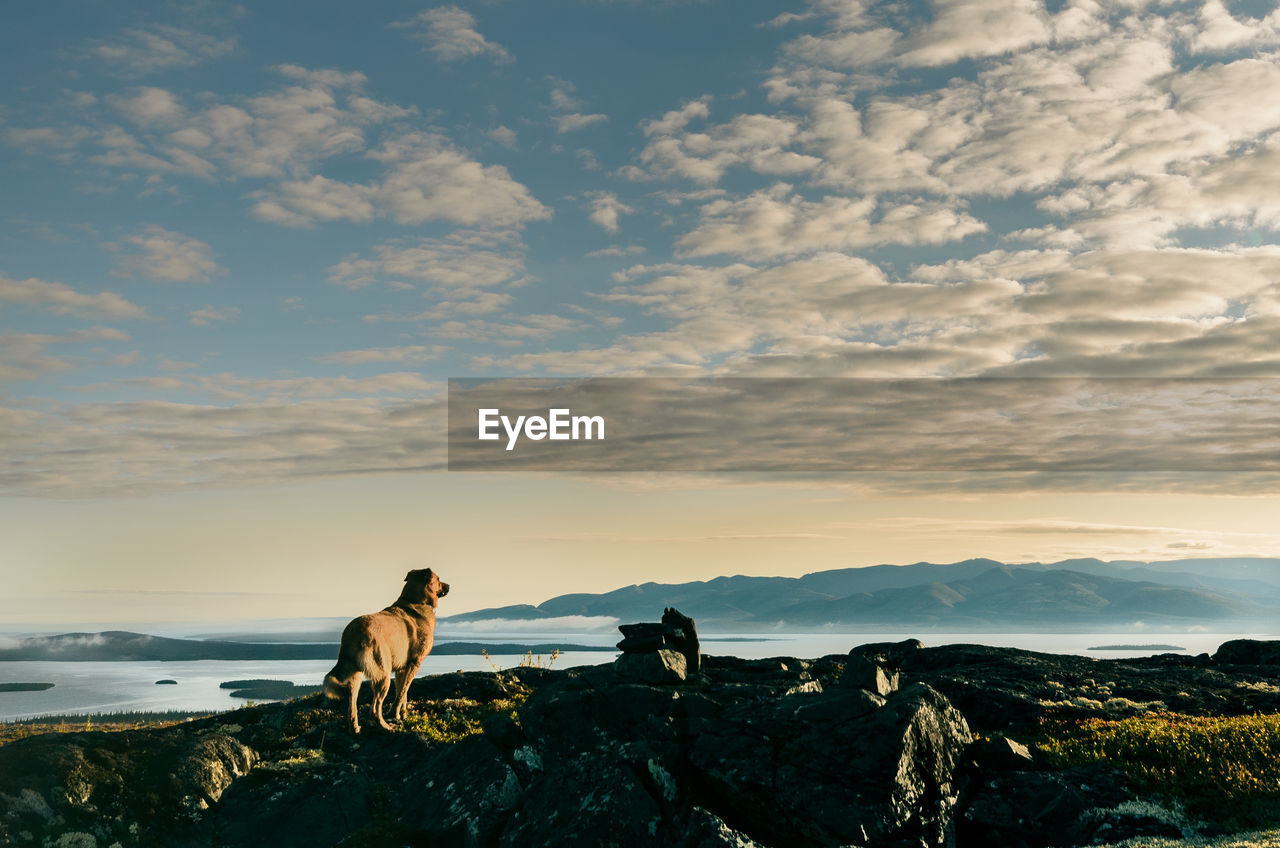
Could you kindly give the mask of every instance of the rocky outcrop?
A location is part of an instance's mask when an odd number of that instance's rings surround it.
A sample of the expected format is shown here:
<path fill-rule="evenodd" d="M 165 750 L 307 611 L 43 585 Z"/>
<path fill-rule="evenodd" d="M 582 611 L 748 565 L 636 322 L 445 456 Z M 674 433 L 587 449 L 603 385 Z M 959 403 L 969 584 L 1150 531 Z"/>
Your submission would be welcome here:
<path fill-rule="evenodd" d="M 565 844 L 698 848 L 770 846 L 1080 846 L 1145 834 L 1177 835 L 1179 824 L 1139 796 L 1120 774 L 1100 766 L 1056 771 L 1020 740 L 1046 717 L 1127 714 L 1136 704 L 1166 702 L 1182 711 L 1214 714 L 1280 710 L 1276 670 L 1260 664 L 1225 665 L 1207 657 L 1164 656 L 1137 660 L 1098 660 L 974 646 L 927 647 L 909 642 L 860 646 L 850 653 L 811 660 L 704 657 L 700 671 L 675 686 L 620 677 L 611 666 L 440 675 L 415 681 L 410 700 L 421 713 L 458 711 L 461 705 L 508 704 L 452 738 L 407 731 L 350 736 L 318 696 L 254 707 L 158 729 L 40 735 L 0 745 L 0 845 L 198 848 L 221 846 L 539 846 Z"/>
<path fill-rule="evenodd" d="M 572 832 L 583 845 L 779 846 L 949 844 L 956 801 L 956 771 L 970 738 L 964 719 L 937 690 L 918 684 L 885 697 L 837 685 L 843 663 L 839 657 L 820 661 L 711 658 L 680 687 L 619 680 L 611 667 L 443 675 L 417 681 L 411 695 L 415 703 L 481 703 L 515 695 L 525 698 L 516 720 L 498 713 L 485 722 L 484 731 L 444 745 L 411 732 L 383 733 L 354 740 L 318 698 L 261 706 L 157 730 L 43 735 L 0 746 L 0 844 L 38 845 L 71 832 L 89 834 L 95 845 L 256 846 L 364 844 L 541 846 L 560 843 Z"/>
<path fill-rule="evenodd" d="M 1280 641 L 1264 641 L 1244 639 L 1238 639 L 1223 643 L 1213 657 L 1214 661 L 1220 664 L 1235 665 L 1280 666 Z"/>
<path fill-rule="evenodd" d="M 701 658 L 695 621 L 673 608 L 666 608 L 660 622 L 620 625 L 618 629 L 624 636 L 616 645 L 623 654 L 615 663 L 615 669 L 621 677 L 646 683 L 661 684 L 676 684 L 684 681 L 688 675 L 699 673 Z"/>

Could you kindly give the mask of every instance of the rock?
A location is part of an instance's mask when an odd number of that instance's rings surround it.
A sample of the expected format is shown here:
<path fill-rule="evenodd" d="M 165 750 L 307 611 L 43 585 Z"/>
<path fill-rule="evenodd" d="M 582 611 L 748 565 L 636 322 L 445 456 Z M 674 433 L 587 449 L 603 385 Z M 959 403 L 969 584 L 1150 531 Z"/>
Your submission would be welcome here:
<path fill-rule="evenodd" d="M 541 776 L 526 791 L 504 830 L 501 843 L 506 848 L 541 848 L 545 846 L 566 844 L 568 834 L 573 836 L 574 843 L 585 846 L 642 846 L 672 844 L 674 834 L 660 803 L 634 768 L 621 755 L 621 747 L 614 745 L 595 752 L 580 754 Z"/>
<path fill-rule="evenodd" d="M 673 608 L 665 608 L 661 622 L 618 625 L 624 638 L 615 645 L 621 652 L 639 654 L 651 653 L 665 649 L 673 649 L 685 657 L 686 674 L 698 673 L 700 666 L 700 648 L 694 621 Z"/>
<path fill-rule="evenodd" d="M 699 799 L 708 810 L 734 810 L 737 828 L 766 844 L 830 846 L 852 844 L 870 846 L 906 845 L 947 846 L 952 838 L 952 810 L 958 800 L 954 775 L 970 736 L 965 720 L 938 692 L 918 684 L 894 695 L 883 707 L 857 717 L 820 715 L 797 723 L 793 715 L 765 712 L 756 704 L 726 716 L 717 724 L 704 726 L 694 742 L 689 761 L 705 794 Z"/>
<path fill-rule="evenodd" d="M 881 643 L 818 659 L 709 657 L 680 687 L 620 675 L 612 666 L 445 674 L 418 679 L 410 692 L 418 715 L 434 713 L 443 729 L 429 738 L 414 732 L 343 734 L 340 716 L 317 696 L 258 706 L 158 729 L 40 735 L 0 744 L 0 844 L 128 846 L 178 848 L 397 845 L 510 846 L 560 844 L 577 834 L 579 844 L 736 848 L 854 845 L 873 848 L 961 845 L 1082 846 L 1144 834 L 1172 834 L 1186 822 L 1138 794 L 1122 775 L 1102 766 L 1059 769 L 1012 740 L 1043 730 L 1042 719 L 1114 717 L 1159 701 L 1200 716 L 1280 711 L 1280 672 L 1265 664 L 1206 665 L 1201 658 L 1163 657 L 1103 660 L 976 646 L 925 648 L 909 643 Z M 660 679 L 686 658 L 669 645 L 651 653 L 627 653 L 626 663 L 658 662 Z M 901 673 L 899 692 L 886 685 L 892 670 Z M 970 726 L 992 739 L 971 744 Z"/>
<path fill-rule="evenodd" d="M 1024 770 L 1033 767 L 1033 758 L 1028 747 L 1007 737 L 977 741 L 969 748 L 969 755 L 980 768 L 991 770 Z"/>
<path fill-rule="evenodd" d="M 516 772 L 505 762 L 501 751 L 483 736 L 473 736 L 447 748 L 425 771 L 436 777 L 435 784 L 425 793 L 420 785 L 406 785 L 406 806 L 413 806 L 414 799 L 420 799 L 419 831 L 425 835 L 427 844 L 444 848 L 495 844 L 509 814 L 518 805 L 524 791 Z"/>
<path fill-rule="evenodd" d="M 836 722 L 859 718 L 887 704 L 886 698 L 864 689 L 844 690 L 837 689 L 825 694 L 822 698 L 808 698 L 806 703 L 796 709 L 794 715 L 796 719 L 807 722 Z"/>
<path fill-rule="evenodd" d="M 698 673 L 700 669 L 700 646 L 694 620 L 684 615 L 674 608 L 665 608 L 661 620 L 663 624 L 675 629 L 679 635 L 673 646 L 685 656 L 688 674 Z"/>
<path fill-rule="evenodd" d="M 625 653 L 614 662 L 614 669 L 620 677 L 645 683 L 660 685 L 679 684 L 687 679 L 687 667 L 684 655 L 668 648 L 647 653 Z"/>
<path fill-rule="evenodd" d="M 764 848 L 760 844 L 739 831 L 733 829 L 718 816 L 700 807 L 694 806 L 690 812 L 687 828 L 684 836 L 673 848 Z"/>
<path fill-rule="evenodd" d="M 241 846 L 245 848 L 335 844 L 343 836 L 360 832 L 374 824 L 374 798 L 376 783 L 355 763 L 332 763 L 301 770 L 260 770 L 239 781 L 227 791 L 223 802 L 212 814 L 211 826 L 220 835 L 219 844 Z"/>
<path fill-rule="evenodd" d="M 1027 771 L 982 777 L 966 795 L 966 802 L 958 817 L 957 834 L 960 844 L 1024 846 L 1038 848 L 1053 845 L 1077 846 L 1124 840 L 1136 836 L 1181 836 L 1181 830 L 1171 813 L 1158 814 L 1154 805 L 1133 802 L 1134 793 L 1120 774 L 1103 767 L 1081 767 L 1054 773 Z"/>
<path fill-rule="evenodd" d="M 882 697 L 887 696 L 899 688 L 899 676 L 897 672 L 887 672 L 881 664 L 860 654 L 851 653 L 844 671 L 840 679 L 840 686 L 863 689 Z"/>
<path fill-rule="evenodd" d="M 1244 639 L 1238 639 L 1223 643 L 1212 658 L 1218 664 L 1275 666 L 1280 665 L 1280 641 L 1272 640 L 1268 641 Z"/>
<path fill-rule="evenodd" d="M 230 735 L 209 730 L 201 733 L 186 725 L 167 729 L 102 733 L 86 732 L 41 734 L 0 745 L 0 844 L 7 844 L 7 835 L 26 830 L 55 842 L 66 831 L 96 832 L 105 846 L 116 841 L 137 843 L 129 838 L 128 823 L 140 823 L 147 828 L 169 834 L 171 844 L 183 845 L 207 809 L 217 804 L 227 789 L 258 762 L 258 754 Z"/>

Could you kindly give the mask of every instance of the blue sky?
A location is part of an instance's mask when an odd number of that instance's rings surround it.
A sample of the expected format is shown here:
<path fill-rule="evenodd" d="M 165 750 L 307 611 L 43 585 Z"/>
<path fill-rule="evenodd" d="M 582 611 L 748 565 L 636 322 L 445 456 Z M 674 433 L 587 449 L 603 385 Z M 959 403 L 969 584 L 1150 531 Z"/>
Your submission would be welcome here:
<path fill-rule="evenodd" d="M 999 375 L 1274 376 L 1280 368 L 1280 11 L 1264 3 L 959 0 L 890 4 L 846 0 L 643 2 L 493 0 L 473 3 L 39 3 L 8 14 L 0 48 L 0 215 L 0 485 L 10 524 L 9 568 L 59 562 L 72 575 L 86 548 L 111 555 L 101 535 L 50 541 L 70 521 L 146 529 L 148 510 L 189 497 L 272 502 L 262 491 L 350 485 L 368 511 L 404 496 L 396 474 L 420 474 L 424 504 L 448 512 L 479 486 L 519 522 L 556 523 L 588 501 L 616 504 L 618 529 L 637 506 L 616 482 L 457 482 L 441 472 L 443 379 L 469 375 L 699 374 L 904 377 Z M 842 477 L 827 487 L 768 485 L 775 539 L 799 545 L 751 562 L 759 574 L 803 569 L 806 546 L 825 538 L 820 564 L 943 557 L 949 520 L 976 553 L 1035 558 L 1086 553 L 1164 558 L 1183 552 L 1264 553 L 1276 541 L 1248 521 L 1272 508 L 1274 485 L 1250 488 L 1247 508 L 1227 484 L 1158 486 L 1123 509 L 1095 494 L 1056 491 L 1017 519 L 1042 528 L 1039 549 L 1002 516 L 1020 488 L 979 496 L 965 488 L 880 497 Z M 648 481 L 651 491 L 699 489 L 720 523 L 708 539 L 751 538 L 759 512 L 716 512 L 741 497 L 739 481 Z M 412 564 L 425 540 L 464 552 L 455 515 L 427 529 L 383 527 L 386 560 Z M 673 574 L 715 575 L 735 553 L 688 544 L 668 560 Z M 654 545 L 671 545 L 689 507 L 680 496 L 652 494 Z M 830 500 L 892 524 L 846 533 L 812 517 Z M 608 533 L 577 553 L 547 548 L 536 556 L 582 569 L 608 545 Z M 519 602 L 539 584 L 514 579 L 494 557 L 487 567 Z M 235 558 L 254 562 L 271 555 L 258 535 Z M 142 579 L 117 551 L 122 564 L 100 582 Z M 343 521 L 343 511 L 322 497 L 324 525 Z M 601 589 L 640 577 L 594 572 Z M 498 545 L 508 552 L 531 544 L 525 532 Z M 198 529 L 201 507 L 182 513 Z"/>

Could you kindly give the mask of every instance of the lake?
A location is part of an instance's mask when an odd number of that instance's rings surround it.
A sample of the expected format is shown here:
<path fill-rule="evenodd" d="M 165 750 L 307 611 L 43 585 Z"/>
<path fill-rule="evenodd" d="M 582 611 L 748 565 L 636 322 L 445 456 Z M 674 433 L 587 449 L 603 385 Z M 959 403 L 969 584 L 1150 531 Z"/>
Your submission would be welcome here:
<path fill-rule="evenodd" d="M 286 680 L 303 685 L 318 685 L 332 665 L 330 660 L 278 661 L 207 661 L 167 662 L 0 662 L 0 682 L 52 682 L 55 688 L 36 692 L 0 692 L 0 721 L 54 714 L 101 715 L 120 711 L 229 710 L 249 702 L 234 698 L 218 685 L 227 680 L 261 678 Z M 1267 634 L 1134 634 L 1018 634 L 930 633 L 917 631 L 913 633 L 746 635 L 707 635 L 702 638 L 703 653 L 756 658 L 775 656 L 815 657 L 847 651 L 858 644 L 918 637 L 928 645 L 972 643 L 1108 658 L 1144 655 L 1161 651 L 1089 651 L 1090 646 L 1160 644 L 1182 646 L 1188 654 L 1211 653 L 1224 641 L 1235 638 L 1268 638 Z M 618 639 L 617 633 L 503 634 L 466 635 L 472 641 L 543 643 L 560 641 L 584 645 L 612 645 Z M 473 671 L 516 666 L 519 656 L 495 656 L 492 664 L 482 656 L 431 656 L 423 665 L 419 676 L 460 670 Z M 613 652 L 567 652 L 555 660 L 555 669 L 613 661 Z M 161 679 L 177 680 L 177 685 L 155 685 Z"/>

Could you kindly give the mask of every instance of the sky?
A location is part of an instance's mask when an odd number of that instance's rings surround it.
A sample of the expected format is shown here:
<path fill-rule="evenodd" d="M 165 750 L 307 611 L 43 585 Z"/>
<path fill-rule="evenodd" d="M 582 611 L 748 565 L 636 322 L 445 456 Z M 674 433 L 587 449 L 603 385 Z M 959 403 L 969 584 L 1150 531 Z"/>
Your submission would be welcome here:
<path fill-rule="evenodd" d="M 0 626 L 354 615 L 392 600 L 404 569 L 433 565 L 451 582 L 453 612 L 639 583 L 985 556 L 1011 561 L 1275 554 L 1279 484 L 1274 474 L 1012 475 L 458 473 L 444 470 L 445 380 L 474 376 L 1047 377 L 1275 378 L 1280 367 L 1280 10 L 1260 2 L 960 0 L 876 3 L 853 0 L 491 0 L 469 3 L 50 2 L 8 11 L 0 37 L 0 581 Z M 1265 410 L 1260 451 L 1276 450 Z"/>

